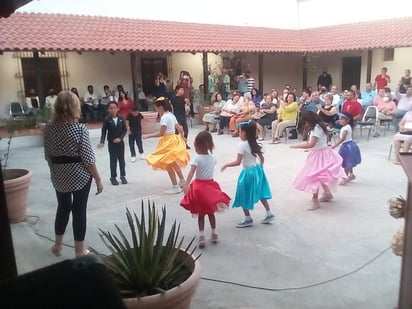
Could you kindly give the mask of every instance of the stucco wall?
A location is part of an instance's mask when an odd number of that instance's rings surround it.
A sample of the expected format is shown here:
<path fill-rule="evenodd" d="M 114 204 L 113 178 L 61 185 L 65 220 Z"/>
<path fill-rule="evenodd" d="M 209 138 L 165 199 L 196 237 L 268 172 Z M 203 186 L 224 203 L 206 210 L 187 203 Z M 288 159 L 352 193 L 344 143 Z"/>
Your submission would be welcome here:
<path fill-rule="evenodd" d="M 113 91 L 118 84 L 123 84 L 125 90 L 132 94 L 130 55 L 128 52 L 118 52 L 113 55 L 108 52 L 83 52 L 82 54 L 74 53 L 67 53 L 66 61 L 68 74 L 69 86 L 77 88 L 81 97 L 87 90 L 87 85 L 91 84 L 94 86 L 94 90 L 97 95 L 101 95 L 103 92 L 103 86 L 106 84 L 110 86 Z"/>

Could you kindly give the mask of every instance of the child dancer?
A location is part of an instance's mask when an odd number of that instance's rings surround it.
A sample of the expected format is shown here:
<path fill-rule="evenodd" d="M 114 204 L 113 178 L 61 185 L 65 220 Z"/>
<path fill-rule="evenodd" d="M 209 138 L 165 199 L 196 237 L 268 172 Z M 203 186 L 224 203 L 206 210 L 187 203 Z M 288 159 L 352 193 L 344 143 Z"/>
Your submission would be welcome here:
<path fill-rule="evenodd" d="M 124 138 L 127 132 L 126 125 L 124 119 L 118 115 L 118 108 L 116 102 L 110 102 L 108 106 L 108 111 L 109 115 L 105 120 L 102 127 L 101 132 L 100 142 L 97 147 L 102 149 L 107 134 L 108 147 L 110 159 L 110 164 L 111 176 L 110 180 L 112 185 L 119 185 L 119 184 L 116 178 L 117 176 L 117 161 L 119 161 L 120 177 L 122 184 L 127 184 L 125 169 L 124 148 Z"/>
<path fill-rule="evenodd" d="M 320 207 L 320 202 L 327 202 L 332 200 L 333 196 L 330 190 L 335 188 L 339 180 L 345 177 L 343 170 L 341 166 L 342 162 L 341 156 L 331 148 L 327 146 L 327 137 L 328 135 L 327 124 L 322 121 L 320 116 L 311 111 L 303 111 L 301 117 L 304 126 L 310 131 L 309 142 L 289 146 L 293 148 L 310 149 L 304 166 L 296 178 L 293 184 L 296 189 L 312 193 L 312 203 L 306 210 L 314 210 Z M 321 198 L 318 200 L 318 194 L 321 187 L 323 188 L 324 192 Z"/>
<path fill-rule="evenodd" d="M 243 167 L 238 179 L 235 197 L 231 207 L 242 207 L 245 217 L 243 220 L 236 224 L 236 227 L 241 228 L 252 226 L 253 222 L 249 211 L 254 209 L 254 204 L 260 200 L 266 210 L 266 216 L 260 223 L 267 224 L 271 222 L 274 218 L 267 200 L 272 198 L 270 187 L 263 169 L 264 158 L 262 152 L 261 147 L 256 140 L 256 135 L 257 129 L 255 123 L 249 120 L 238 124 L 240 128 L 240 137 L 242 141 L 238 147 L 237 157 L 235 161 L 226 164 L 220 169 L 223 171 L 228 167 L 239 166 L 241 163 Z M 259 157 L 260 163 L 257 163 L 256 158 Z"/>
<path fill-rule="evenodd" d="M 127 115 L 126 121 L 126 125 L 129 136 L 129 146 L 131 154 L 131 162 L 136 162 L 136 152 L 134 146 L 135 142 L 138 148 L 141 160 L 144 160 L 144 154 L 142 142 L 141 120 L 145 117 L 140 113 L 137 105 L 133 105 L 132 112 Z"/>
<path fill-rule="evenodd" d="M 356 177 L 353 172 L 353 168 L 357 165 L 361 163 L 361 156 L 360 151 L 358 146 L 352 139 L 352 130 L 354 126 L 353 117 L 350 113 L 346 112 L 342 112 L 339 116 L 339 123 L 342 127 L 340 131 L 340 138 L 332 148 L 334 149 L 340 145 L 339 152 L 343 159 L 342 166 L 344 169 L 347 178 L 342 180 L 341 184 L 345 184 L 349 182 L 354 180 Z"/>
<path fill-rule="evenodd" d="M 175 116 L 173 115 L 171 105 L 166 97 L 160 97 L 155 100 L 156 111 L 161 115 L 160 124 L 160 131 L 155 133 L 143 135 L 143 139 L 155 137 L 161 137 L 155 152 L 146 157 L 146 162 L 154 168 L 152 169 L 166 170 L 170 178 L 173 187 L 165 192 L 169 194 L 176 194 L 182 192 L 182 188 L 185 183 L 181 168 L 187 165 L 190 159 L 189 153 L 186 149 L 186 143 L 182 127 L 178 123 Z M 176 174 L 180 178 L 178 185 Z M 176 129 L 180 134 L 175 134 Z"/>
<path fill-rule="evenodd" d="M 222 211 L 227 208 L 230 201 L 230 197 L 226 193 L 222 192 L 218 183 L 213 180 L 214 168 L 216 164 L 216 160 L 212 153 L 214 146 L 212 135 L 207 131 L 201 131 L 196 137 L 194 141 L 195 150 L 197 154 L 190 163 L 190 170 L 183 188 L 185 195 L 180 204 L 183 207 L 191 212 L 193 216 L 198 216 L 199 238 L 199 248 L 205 247 L 204 225 L 205 225 L 204 219 L 206 215 L 208 216 L 212 231 L 211 239 L 214 244 L 218 241 L 218 236 L 216 232 L 216 221 L 214 213 L 217 211 Z M 196 178 L 192 183 L 191 180 L 196 172 Z"/>

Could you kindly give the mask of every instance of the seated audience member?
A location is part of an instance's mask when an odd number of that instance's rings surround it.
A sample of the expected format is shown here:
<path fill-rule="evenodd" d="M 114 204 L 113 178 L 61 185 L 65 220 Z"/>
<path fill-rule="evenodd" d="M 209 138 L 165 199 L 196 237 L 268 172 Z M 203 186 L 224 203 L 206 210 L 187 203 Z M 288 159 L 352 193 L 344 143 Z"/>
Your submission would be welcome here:
<path fill-rule="evenodd" d="M 382 120 L 392 120 L 397 108 L 395 103 L 392 99 L 392 95 L 389 93 L 385 93 L 383 99 L 384 100 L 377 105 L 378 113 L 378 124 L 377 128 L 378 130 L 379 131 L 375 132 L 374 137 L 375 137 L 379 136 L 381 127 L 380 122 Z"/>
<path fill-rule="evenodd" d="M 39 98 L 36 94 L 36 92 L 33 88 L 29 90 L 28 95 L 26 98 L 26 104 L 27 112 L 30 116 L 31 115 L 35 116 L 38 111 L 39 111 L 40 107 L 41 107 Z"/>
<path fill-rule="evenodd" d="M 411 71 L 412 70 L 408 69 L 406 70 L 404 75 L 401 79 L 399 87 L 399 93 L 404 94 L 406 93 L 406 90 L 408 86 L 412 85 L 412 82 Z"/>
<path fill-rule="evenodd" d="M 411 110 L 407 112 L 406 112 L 401 120 L 400 119 L 399 126 L 399 132 L 395 134 L 393 142 L 395 152 L 396 156 L 394 164 L 400 164 L 400 160 L 399 155 L 402 144 L 403 144 L 403 152 L 408 152 L 411 146 L 412 142 L 412 112 Z"/>
<path fill-rule="evenodd" d="M 318 113 L 321 119 L 326 123 L 327 123 L 329 128 L 333 128 L 336 120 L 337 111 L 337 107 L 333 105 L 333 95 L 328 93 L 325 97 L 325 102 L 324 106 L 323 106 L 319 104 L 317 105 L 318 109 Z"/>
<path fill-rule="evenodd" d="M 353 117 L 354 122 L 361 120 L 363 113 L 362 106 L 356 99 L 356 95 L 354 91 L 352 90 L 348 90 L 347 93 L 346 100 L 343 104 L 341 111 L 350 113 Z"/>
<path fill-rule="evenodd" d="M 298 103 L 299 103 L 299 109 L 302 110 L 303 106 L 308 106 L 312 99 L 311 96 L 311 92 L 308 88 L 304 89 Z"/>
<path fill-rule="evenodd" d="M 362 107 L 364 111 L 365 111 L 367 107 L 373 104 L 373 101 L 376 95 L 376 92 L 374 91 L 371 83 L 367 83 L 365 86 L 365 90 L 361 92 L 362 102 Z"/>
<path fill-rule="evenodd" d="M 45 101 L 45 106 L 50 109 L 54 109 L 54 105 L 57 97 L 55 94 L 55 93 L 54 89 L 49 89 L 48 96 L 46 96 Z"/>
<path fill-rule="evenodd" d="M 96 117 L 99 112 L 99 102 L 98 97 L 94 92 L 94 87 L 91 85 L 87 85 L 87 90 L 83 97 L 84 101 L 85 112 L 85 117 L 88 121 L 92 121 L 96 120 Z"/>
<path fill-rule="evenodd" d="M 222 111 L 219 116 L 219 130 L 218 135 L 222 135 L 223 133 L 223 128 L 229 124 L 231 117 L 238 113 L 240 109 L 240 94 L 236 91 L 235 90 L 232 94 L 232 99 L 229 99 L 225 104 L 222 109 Z"/>
<path fill-rule="evenodd" d="M 99 110 L 100 115 L 103 120 L 105 119 L 107 111 L 108 105 L 110 102 L 114 102 L 115 100 L 115 99 L 111 91 L 110 92 L 110 88 L 108 85 L 104 85 L 103 90 L 104 90 L 100 101 Z"/>
<path fill-rule="evenodd" d="M 405 114 L 412 109 L 412 85 L 411 85 L 406 88 L 406 93 L 404 94 L 399 93 L 399 88 L 395 93 L 395 97 L 398 101 L 397 110 L 394 115 L 393 119 L 393 123 L 396 133 L 399 129 L 399 123 L 400 119 L 402 119 Z"/>
<path fill-rule="evenodd" d="M 338 92 L 337 86 L 336 85 L 332 85 L 331 88 L 330 94 L 334 95 L 333 96 L 333 98 L 332 105 L 338 107 L 339 103 L 341 99 L 341 95 Z"/>
<path fill-rule="evenodd" d="M 264 102 L 261 106 L 254 115 L 252 115 L 252 118 L 256 119 L 257 123 L 258 135 L 258 140 L 260 141 L 264 140 L 265 134 L 265 127 L 270 127 L 272 123 L 276 118 L 277 114 L 277 107 L 275 103 L 273 103 L 273 100 L 271 94 L 266 93 L 264 97 Z"/>
<path fill-rule="evenodd" d="M 239 123 L 250 120 L 252 115 L 256 110 L 255 104 L 254 103 L 251 99 L 251 97 L 250 93 L 246 92 L 243 97 L 243 101 L 240 105 L 240 108 L 238 112 L 231 117 L 229 124 L 229 131 L 232 132 L 232 137 L 239 137 L 239 129 L 237 126 Z"/>
<path fill-rule="evenodd" d="M 257 88 L 252 88 L 251 94 L 251 98 L 253 102 L 254 102 L 256 107 L 260 107 L 260 104 L 262 100 L 262 96 L 259 93 L 259 92 Z"/>
<path fill-rule="evenodd" d="M 279 140 L 281 135 L 286 128 L 287 127 L 296 125 L 296 123 L 298 112 L 298 105 L 296 101 L 296 97 L 293 93 L 289 93 L 285 101 L 281 100 L 280 103 L 279 111 L 277 120 L 273 121 L 271 125 L 272 129 L 272 140 L 271 144 L 279 144 L 280 142 Z"/>
<path fill-rule="evenodd" d="M 208 107 L 208 112 L 204 114 L 202 120 L 205 124 L 206 126 L 205 130 L 209 132 L 209 125 L 212 125 L 212 129 L 211 132 L 217 132 L 217 130 L 216 125 L 219 119 L 219 115 L 222 109 L 226 102 L 222 100 L 222 96 L 220 93 L 216 93 L 215 96 L 215 101 L 213 105 L 209 109 Z"/>
<path fill-rule="evenodd" d="M 377 106 L 383 103 L 383 99 L 385 94 L 385 90 L 384 89 L 380 89 L 377 93 L 373 99 L 372 104 L 372 105 Z"/>
<path fill-rule="evenodd" d="M 313 91 L 311 94 L 311 98 L 309 102 L 307 101 L 302 103 L 301 109 L 302 113 L 304 111 L 311 111 L 315 113 L 317 113 L 318 109 L 318 105 L 324 106 L 324 102 L 320 99 L 320 93 L 317 91 Z"/>

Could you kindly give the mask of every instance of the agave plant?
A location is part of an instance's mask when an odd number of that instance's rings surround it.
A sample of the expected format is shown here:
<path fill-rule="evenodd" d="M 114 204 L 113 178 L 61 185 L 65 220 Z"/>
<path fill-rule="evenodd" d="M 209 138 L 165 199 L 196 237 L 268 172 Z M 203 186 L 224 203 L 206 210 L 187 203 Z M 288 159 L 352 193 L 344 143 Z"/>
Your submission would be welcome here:
<path fill-rule="evenodd" d="M 142 200 L 140 220 L 135 212 L 131 213 L 129 209 L 126 209 L 126 215 L 131 236 L 131 240 L 129 240 L 119 226 L 115 224 L 118 235 L 99 229 L 101 238 L 111 254 L 103 259 L 118 286 L 123 297 L 139 297 L 161 293 L 180 284 L 189 277 L 191 273 L 185 266 L 185 260 L 191 257 L 197 246 L 193 246 L 194 236 L 187 246 L 183 248 L 184 237 L 179 237 L 180 229 L 180 224 L 174 221 L 168 234 L 166 232 L 166 209 L 163 205 L 160 218 L 155 207 L 155 203 L 148 201 L 146 209 Z M 177 257 L 180 251 L 186 253 L 187 258 L 182 260 Z"/>

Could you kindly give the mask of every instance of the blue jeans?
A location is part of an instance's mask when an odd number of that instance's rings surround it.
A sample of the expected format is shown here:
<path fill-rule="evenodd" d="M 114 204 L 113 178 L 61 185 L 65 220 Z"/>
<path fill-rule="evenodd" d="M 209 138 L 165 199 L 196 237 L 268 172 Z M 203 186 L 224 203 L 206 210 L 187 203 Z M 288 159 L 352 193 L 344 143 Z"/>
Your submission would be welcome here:
<path fill-rule="evenodd" d="M 401 110 L 397 110 L 393 117 L 393 125 L 396 133 L 397 132 L 399 131 L 399 123 L 400 121 L 406 113 L 408 111 Z"/>

